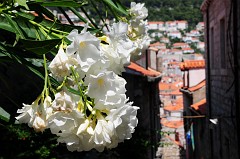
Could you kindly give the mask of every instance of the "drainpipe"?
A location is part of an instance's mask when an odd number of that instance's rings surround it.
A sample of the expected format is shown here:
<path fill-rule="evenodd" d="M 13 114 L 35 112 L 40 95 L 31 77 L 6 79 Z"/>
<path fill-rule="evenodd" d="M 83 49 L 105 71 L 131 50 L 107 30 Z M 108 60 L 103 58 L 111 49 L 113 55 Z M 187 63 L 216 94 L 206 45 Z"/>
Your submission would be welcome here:
<path fill-rule="evenodd" d="M 207 62 L 206 60 L 207 66 L 207 79 L 208 77 L 207 83 L 208 89 L 207 93 L 208 92 L 207 96 L 208 102 L 208 117 L 210 118 L 206 118 L 207 122 L 206 120 L 208 127 L 209 125 L 209 119 L 213 118 L 212 117 L 211 100 L 211 76 L 210 59 L 210 37 L 209 39 L 210 32 L 209 15 L 209 10 L 207 7 L 206 14 L 206 20 L 207 36 L 207 52 L 206 50 L 207 58 Z M 208 129 L 209 131 L 210 148 L 210 158 L 213 158 L 213 134 L 212 129 Z"/>
<path fill-rule="evenodd" d="M 233 0 L 233 15 L 233 47 L 234 71 L 234 77 L 235 85 L 234 83 L 235 89 L 234 87 L 235 99 L 235 104 L 237 125 L 238 143 L 238 157 L 240 157 L 240 144 L 239 146 L 240 140 L 240 119 L 239 112 L 240 114 L 239 107 L 239 79 L 238 81 L 239 76 L 239 72 L 238 53 L 238 19 L 238 4 L 237 0 Z"/>

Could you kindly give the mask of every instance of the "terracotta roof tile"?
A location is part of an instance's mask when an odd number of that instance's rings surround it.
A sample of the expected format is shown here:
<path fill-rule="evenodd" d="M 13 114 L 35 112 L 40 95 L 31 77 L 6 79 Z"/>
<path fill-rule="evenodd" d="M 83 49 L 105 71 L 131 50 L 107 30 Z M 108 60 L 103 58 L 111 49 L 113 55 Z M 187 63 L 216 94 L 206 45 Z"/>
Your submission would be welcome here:
<path fill-rule="evenodd" d="M 177 100 L 173 101 L 172 102 L 172 103 L 164 107 L 163 109 L 170 111 L 178 111 L 183 109 L 183 98 L 178 98 Z"/>
<path fill-rule="evenodd" d="M 191 105 L 191 107 L 198 111 L 199 111 L 203 114 L 205 114 L 206 108 L 206 98 L 203 99 L 198 102 Z"/>
<path fill-rule="evenodd" d="M 201 68 L 205 68 L 205 60 L 187 60 L 189 61 L 185 61 L 180 64 L 180 68 L 182 71 L 192 69 Z"/>
<path fill-rule="evenodd" d="M 203 81 L 196 85 L 187 89 L 192 92 L 193 92 L 201 88 L 206 85 L 206 80 L 203 80 Z"/>
<path fill-rule="evenodd" d="M 182 50 L 193 50 L 195 49 L 189 48 L 182 48 Z"/>
<path fill-rule="evenodd" d="M 178 89 L 172 92 L 170 93 L 173 95 L 182 95 L 182 92 Z"/>
<path fill-rule="evenodd" d="M 149 47 L 148 50 L 156 51 L 160 50 L 158 49 L 153 46 L 151 47 Z"/>
<path fill-rule="evenodd" d="M 156 46 L 165 46 L 167 44 L 163 43 L 157 42 L 149 45 L 153 47 Z"/>
<path fill-rule="evenodd" d="M 166 127 L 173 128 L 177 129 L 178 128 L 182 127 L 184 123 L 183 124 L 183 120 L 173 121 L 168 121 L 167 119 L 163 118 L 161 120 L 161 124 Z"/>
<path fill-rule="evenodd" d="M 149 21 L 148 24 L 164 24 L 164 22 L 162 21 Z"/>
<path fill-rule="evenodd" d="M 173 90 L 173 91 L 178 89 L 181 88 L 177 86 L 177 83 L 166 83 L 160 82 L 159 85 L 159 89 L 162 90 Z"/>
<path fill-rule="evenodd" d="M 171 111 L 178 111 L 183 110 L 183 105 L 177 105 L 173 106 L 167 106 L 163 107 L 164 110 Z"/>
<path fill-rule="evenodd" d="M 188 45 L 188 44 L 181 42 L 176 42 L 178 43 L 174 43 L 173 46 L 179 46 Z"/>
<path fill-rule="evenodd" d="M 131 62 L 132 63 L 128 66 L 126 67 L 128 68 L 135 71 L 139 72 L 145 76 L 150 76 L 155 77 L 160 75 L 162 73 L 155 71 L 147 70 L 139 65 L 135 63 Z"/>

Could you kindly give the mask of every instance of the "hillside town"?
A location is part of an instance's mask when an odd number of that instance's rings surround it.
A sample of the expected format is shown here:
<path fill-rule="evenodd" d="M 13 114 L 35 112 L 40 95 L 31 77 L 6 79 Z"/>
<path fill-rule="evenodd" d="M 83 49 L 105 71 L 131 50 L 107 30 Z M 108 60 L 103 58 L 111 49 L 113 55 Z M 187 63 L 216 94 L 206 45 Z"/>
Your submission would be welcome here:
<path fill-rule="evenodd" d="M 151 38 L 154 43 L 150 44 L 148 55 L 149 60 L 148 67 L 149 67 L 162 73 L 162 78 L 159 84 L 159 94 L 161 102 L 160 108 L 161 138 L 156 156 L 160 158 L 181 158 L 186 155 L 185 151 L 188 144 L 185 140 L 189 138 L 191 131 L 190 129 L 191 125 L 186 125 L 183 112 L 190 111 L 200 114 L 206 102 L 205 91 L 205 65 L 203 53 L 204 53 L 204 44 L 203 40 L 204 32 L 204 22 L 199 22 L 194 29 L 190 30 L 188 28 L 188 22 L 184 20 L 180 21 L 168 21 L 164 22 L 160 21 L 148 22 L 149 26 L 149 30 L 153 33 L 150 34 Z M 190 110 L 186 105 L 191 105 Z M 188 133 L 184 128 L 188 127 Z M 155 40 L 159 38 L 159 42 Z M 191 117 L 190 113 L 187 114 Z"/>

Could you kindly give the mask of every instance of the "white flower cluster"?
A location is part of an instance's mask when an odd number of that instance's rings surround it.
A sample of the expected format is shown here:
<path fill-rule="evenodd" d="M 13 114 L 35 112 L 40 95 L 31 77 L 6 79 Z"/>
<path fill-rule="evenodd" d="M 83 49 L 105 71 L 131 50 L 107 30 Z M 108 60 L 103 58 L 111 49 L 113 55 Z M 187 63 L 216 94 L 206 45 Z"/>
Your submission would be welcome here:
<path fill-rule="evenodd" d="M 128 34 L 131 40 L 134 41 L 135 46 L 137 49 L 132 53 L 131 60 L 135 61 L 136 60 L 143 55 L 144 51 L 146 51 L 146 50 L 150 43 L 150 39 L 147 32 L 148 32 L 148 24 L 146 19 L 148 15 L 148 11 L 146 7 L 144 7 L 144 3 L 139 3 L 131 2 L 131 7 L 129 11 L 131 16 Z"/>
<path fill-rule="evenodd" d="M 88 151 L 94 148 L 100 152 L 107 148 L 113 148 L 126 139 L 130 139 L 137 125 L 138 121 L 136 117 L 138 108 L 128 101 L 125 88 L 126 80 L 119 76 L 124 70 L 124 66 L 129 64 L 132 53 L 138 49 L 134 41 L 131 40 L 128 35 L 128 24 L 123 22 L 113 23 L 109 36 L 97 37 L 87 31 L 87 25 L 79 34 L 77 30 L 73 30 L 67 37 L 71 43 L 65 49 L 61 46 L 57 54 L 48 67 L 51 72 L 51 76 L 58 80 L 61 84 L 55 92 L 53 100 L 48 93 L 48 91 L 40 96 L 30 105 L 23 104 L 23 108 L 16 112 L 21 114 L 16 118 L 19 123 L 26 123 L 37 131 L 43 131 L 49 128 L 53 134 L 59 136 L 57 141 L 61 143 L 66 143 L 68 150 L 73 151 Z M 142 21 L 146 13 L 146 8 L 139 8 L 137 3 L 130 11 L 136 16 L 136 20 Z"/>

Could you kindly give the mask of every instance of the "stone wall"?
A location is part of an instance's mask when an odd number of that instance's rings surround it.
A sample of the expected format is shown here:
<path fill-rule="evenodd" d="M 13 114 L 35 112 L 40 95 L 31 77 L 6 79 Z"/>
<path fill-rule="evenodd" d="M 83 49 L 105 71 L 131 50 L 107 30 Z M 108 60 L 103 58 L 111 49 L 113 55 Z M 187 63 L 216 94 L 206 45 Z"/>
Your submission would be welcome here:
<path fill-rule="evenodd" d="M 232 23 L 233 13 L 230 14 L 231 1 L 225 0 L 220 1 L 216 0 L 205 0 L 205 8 L 203 5 L 202 10 L 204 15 L 204 19 L 206 26 L 205 32 L 206 52 L 206 62 L 207 70 L 206 74 L 207 78 L 207 114 L 209 118 L 217 118 L 219 122 L 215 125 L 210 123 L 207 130 L 209 135 L 205 142 L 206 143 L 210 143 L 204 146 L 209 146 L 208 152 L 204 158 L 227 158 L 232 159 L 239 158 L 238 153 L 237 122 L 236 118 L 236 113 L 235 94 L 235 86 L 233 70 L 233 53 L 231 48 L 230 39 L 233 43 L 233 36 Z M 224 42 L 220 39 L 225 35 L 225 40 Z M 225 51 L 224 53 L 222 45 L 225 43 Z M 229 19 L 231 25 L 228 25 Z M 239 21 L 239 15 L 238 18 Z"/>

